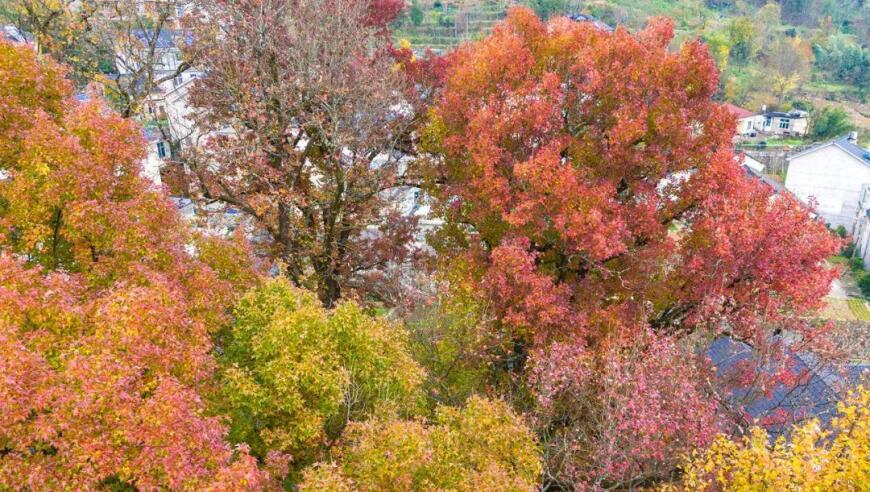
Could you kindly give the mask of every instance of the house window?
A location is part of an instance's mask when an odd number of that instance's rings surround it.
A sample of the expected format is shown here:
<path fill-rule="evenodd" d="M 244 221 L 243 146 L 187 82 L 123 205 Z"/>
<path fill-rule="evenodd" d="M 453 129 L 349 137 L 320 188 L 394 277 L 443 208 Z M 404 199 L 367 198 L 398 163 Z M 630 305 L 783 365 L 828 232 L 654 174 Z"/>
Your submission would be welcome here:
<path fill-rule="evenodd" d="M 770 127 L 772 123 L 772 118 L 770 117 L 766 117 L 764 122 L 764 126 L 766 127 Z"/>
<path fill-rule="evenodd" d="M 782 129 L 789 129 L 790 125 L 790 120 L 786 119 L 781 119 L 779 123 L 779 128 Z"/>
<path fill-rule="evenodd" d="M 753 121 L 751 120 L 750 119 L 747 123 L 747 129 L 752 130 L 753 128 Z"/>
<path fill-rule="evenodd" d="M 166 157 L 166 153 L 165 144 L 164 142 L 158 142 L 157 145 L 157 150 L 158 156 L 162 159 Z"/>

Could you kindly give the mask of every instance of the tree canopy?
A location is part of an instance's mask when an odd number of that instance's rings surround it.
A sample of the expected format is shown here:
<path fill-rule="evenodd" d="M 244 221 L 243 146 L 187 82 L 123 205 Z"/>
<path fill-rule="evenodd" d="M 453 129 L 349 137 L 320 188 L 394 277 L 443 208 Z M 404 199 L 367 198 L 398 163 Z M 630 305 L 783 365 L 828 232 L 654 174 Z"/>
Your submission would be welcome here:
<path fill-rule="evenodd" d="M 141 176 L 146 142 L 132 111 L 118 114 L 96 90 L 77 98 L 74 73 L 51 59 L 67 57 L 66 43 L 35 49 L 0 42 L 0 490 L 425 490 L 490 491 L 745 488 L 860 488 L 867 480 L 867 390 L 860 386 L 845 398 L 834 421 L 809 420 L 775 441 L 754 426 L 779 419 L 781 408 L 751 415 L 747 407 L 780 389 L 805 384 L 810 375 L 796 370 L 795 353 L 826 365 L 841 356 L 836 326 L 816 319 L 838 270 L 826 262 L 843 244 L 803 203 L 745 172 L 733 147 L 735 117 L 716 100 L 720 86 L 714 59 L 738 65 L 759 58 L 781 77 L 783 99 L 791 80 L 805 75 L 809 43 L 798 36 L 773 42 L 773 31 L 748 18 L 717 38 L 714 54 L 698 39 L 675 46 L 673 22 L 658 18 L 637 33 L 556 17 L 544 22 L 531 9 L 515 8 L 490 34 L 439 57 L 392 44 L 390 29 L 405 3 L 398 0 L 198 0 L 183 24 L 191 35 L 183 50 L 205 75 L 188 85 L 197 131 L 176 165 L 199 207 L 221 202 L 249 217 L 230 239 L 188 225 L 164 189 Z M 423 239 L 415 215 L 424 202 L 444 222 Z M 714 364 L 711 347 L 723 341 L 747 349 L 727 364 Z M 821 111 L 814 125 L 818 133 L 843 128 L 841 113 Z M 39 15 L 71 8 L 67 2 L 15 0 L 14 6 L 40 5 Z M 40 39 L 58 43 L 50 21 Z M 106 29 L 128 26 L 121 16 Z M 780 17 L 773 5 L 759 15 Z M 813 408 L 794 408 L 797 420 Z M 757 47 L 774 46 L 777 59 Z"/>
<path fill-rule="evenodd" d="M 139 160 L 144 150 L 139 127 L 108 110 L 101 102 L 78 103 L 62 68 L 47 59 L 39 59 L 29 48 L 0 43 L 0 168 L 6 173 L 0 184 L 0 370 L 4 376 L 0 381 L 0 483 L 4 487 L 38 489 L 92 489 L 109 484 L 141 488 L 260 490 L 270 483 L 244 446 L 232 447 L 226 439 L 227 431 L 218 418 L 206 415 L 201 390 L 208 385 L 214 368 L 209 335 L 226 320 L 226 309 L 245 285 L 225 282 L 220 271 L 187 252 L 185 246 L 194 239 L 169 200 L 140 177 Z M 234 246 L 213 244 L 229 253 Z"/>
<path fill-rule="evenodd" d="M 775 334 L 787 329 L 802 348 L 827 353 L 826 328 L 804 318 L 818 308 L 835 274 L 823 261 L 838 250 L 839 241 L 798 202 L 786 194 L 772 198 L 769 188 L 742 172 L 732 150 L 734 119 L 712 97 L 719 81 L 711 57 L 701 42 L 688 42 L 675 52 L 667 50 L 673 35 L 672 23 L 660 19 L 635 36 L 620 28 L 612 34 L 561 18 L 544 25 L 531 11 L 518 9 L 485 40 L 462 47 L 455 54 L 426 135 L 432 152 L 438 154 L 436 193 L 448 224 L 440 233 L 440 253 L 463 265 L 503 344 L 495 350 L 504 367 L 520 376 L 536 374 L 543 430 L 551 436 L 553 474 L 559 482 L 625 486 L 662 478 L 658 471 L 672 469 L 673 457 L 712 438 L 717 425 L 708 418 L 719 399 L 709 393 L 703 361 L 695 368 L 692 354 L 715 337 L 726 336 L 745 341 L 775 360 L 783 348 Z M 622 447 L 631 452 L 619 457 L 607 453 L 598 460 L 592 447 L 600 440 L 641 439 L 648 433 L 652 440 Z M 662 456 L 661 436 L 676 447 Z M 688 376 L 685 385 L 674 385 L 673 373 Z M 642 409 L 655 408 L 650 419 L 637 418 Z"/>

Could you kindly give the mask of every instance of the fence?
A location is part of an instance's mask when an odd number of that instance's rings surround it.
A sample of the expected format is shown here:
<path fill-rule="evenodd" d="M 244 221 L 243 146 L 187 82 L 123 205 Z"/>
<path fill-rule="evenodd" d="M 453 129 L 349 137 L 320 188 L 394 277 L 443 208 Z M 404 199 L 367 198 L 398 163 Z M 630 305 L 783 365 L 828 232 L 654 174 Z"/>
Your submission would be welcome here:
<path fill-rule="evenodd" d="M 782 147 L 773 147 L 754 145 L 738 145 L 737 150 L 742 152 L 765 165 L 765 173 L 778 175 L 785 178 L 788 168 L 788 158 L 810 147 L 810 145 Z"/>

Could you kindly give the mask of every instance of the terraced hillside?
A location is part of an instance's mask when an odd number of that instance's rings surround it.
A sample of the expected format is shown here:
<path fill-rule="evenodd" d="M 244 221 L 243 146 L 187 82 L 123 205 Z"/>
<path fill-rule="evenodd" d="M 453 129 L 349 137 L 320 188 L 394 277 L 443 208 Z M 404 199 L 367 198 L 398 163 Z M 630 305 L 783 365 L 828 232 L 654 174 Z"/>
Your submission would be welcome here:
<path fill-rule="evenodd" d="M 666 15 L 678 20 L 678 31 L 690 33 L 702 26 L 713 13 L 704 6 L 704 0 L 681 0 L 676 2 L 669 0 L 566 0 L 555 2 L 542 0 L 412 0 L 395 29 L 397 38 L 408 40 L 414 48 L 448 49 L 466 40 L 474 39 L 486 35 L 495 23 L 504 18 L 509 7 L 515 5 L 523 5 L 535 8 L 542 15 L 557 15 L 571 12 L 591 14 L 612 25 L 624 25 L 634 29 L 643 26 L 648 18 L 655 15 Z"/>
<path fill-rule="evenodd" d="M 415 13 L 410 9 L 406 10 L 405 16 L 396 30 L 396 37 L 408 40 L 414 48 L 430 48 L 436 50 L 446 50 L 464 41 L 478 38 L 486 35 L 496 23 L 504 18 L 509 7 L 523 2 L 504 0 L 460 0 L 448 1 L 427 0 L 414 2 L 419 12 Z"/>

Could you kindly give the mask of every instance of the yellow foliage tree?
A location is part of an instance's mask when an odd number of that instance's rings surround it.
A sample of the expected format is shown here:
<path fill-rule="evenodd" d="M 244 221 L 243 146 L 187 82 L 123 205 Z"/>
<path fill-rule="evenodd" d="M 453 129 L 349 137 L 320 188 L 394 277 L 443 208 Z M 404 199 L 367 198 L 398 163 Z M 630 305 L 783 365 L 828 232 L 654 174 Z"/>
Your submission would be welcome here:
<path fill-rule="evenodd" d="M 225 349 L 219 360 L 222 371 L 222 386 L 217 410 L 230 416 L 232 441 L 247 443 L 258 458 L 280 455 L 291 456 L 296 467 L 319 457 L 319 453 L 337 440 L 348 423 L 367 419 L 373 415 L 389 415 L 412 416 L 423 408 L 424 396 L 422 386 L 425 376 L 423 369 L 411 358 L 408 338 L 401 326 L 380 318 L 370 317 L 354 302 L 344 302 L 332 310 L 324 309 L 314 294 L 294 288 L 284 277 L 267 282 L 245 295 L 234 312 L 235 321 L 219 342 Z M 280 475 L 287 473 L 285 469 L 276 471 Z"/>
<path fill-rule="evenodd" d="M 504 402 L 488 400 L 474 395 L 463 409 L 443 406 L 439 408 L 433 426 L 417 421 L 399 420 L 373 421 L 352 424 L 335 454 L 339 463 L 321 463 L 307 470 L 300 488 L 302 492 L 325 491 L 437 491 L 449 490 L 464 492 L 537 491 L 542 468 L 539 449 L 533 433 Z"/>
<path fill-rule="evenodd" d="M 684 474 L 681 488 L 687 490 L 724 490 L 783 491 L 787 490 L 850 491 L 868 490 L 870 486 L 870 389 L 862 385 L 850 393 L 844 401 L 838 404 L 839 416 L 832 421 L 832 431 L 824 431 L 816 419 L 794 428 L 789 439 L 780 436 L 772 446 L 764 429 L 753 428 L 749 436 L 737 442 L 721 435 L 708 450 L 694 455 L 683 468 Z"/>

